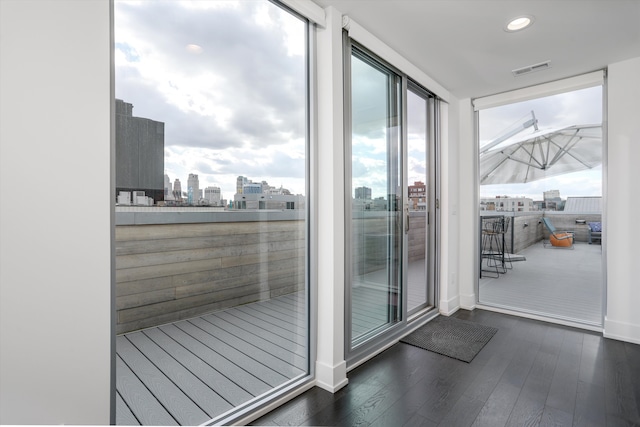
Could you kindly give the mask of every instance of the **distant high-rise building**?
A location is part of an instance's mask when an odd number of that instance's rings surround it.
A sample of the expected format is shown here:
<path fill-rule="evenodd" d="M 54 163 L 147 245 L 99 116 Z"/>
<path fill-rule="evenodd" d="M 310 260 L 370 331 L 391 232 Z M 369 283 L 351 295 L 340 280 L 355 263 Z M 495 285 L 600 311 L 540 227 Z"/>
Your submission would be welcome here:
<path fill-rule="evenodd" d="M 237 181 L 237 191 L 234 196 L 234 200 L 229 206 L 234 209 L 247 209 L 251 210 L 256 209 L 260 210 L 267 209 L 285 210 L 300 209 L 304 209 L 305 203 L 305 198 L 301 195 L 292 195 L 288 189 L 282 187 L 278 188 L 269 185 L 267 181 L 255 182 L 243 176 L 238 176 Z"/>
<path fill-rule="evenodd" d="M 258 183 L 248 183 L 243 186 L 242 194 L 262 194 L 263 192 L 263 185 Z"/>
<path fill-rule="evenodd" d="M 412 210 L 426 210 L 426 185 L 422 181 L 418 181 L 408 187 L 409 208 Z"/>
<path fill-rule="evenodd" d="M 143 191 L 156 202 L 164 200 L 164 123 L 146 118 L 134 117 L 132 113 L 133 105 L 116 98 L 115 109 L 116 177 L 116 196 L 122 191 Z"/>
<path fill-rule="evenodd" d="M 543 199 L 547 200 L 548 199 L 553 199 L 560 198 L 560 191 L 558 190 L 549 190 L 544 192 L 543 193 Z"/>
<path fill-rule="evenodd" d="M 166 173 L 164 176 L 164 196 L 165 200 L 171 199 L 173 198 L 172 191 L 172 185 L 169 177 Z"/>
<path fill-rule="evenodd" d="M 189 174 L 187 185 L 188 203 L 194 205 L 198 203 L 200 195 L 199 184 L 199 179 L 197 174 Z"/>
<path fill-rule="evenodd" d="M 242 176 L 238 176 L 237 178 L 236 189 L 236 193 L 238 194 L 242 194 L 244 185 L 245 185 L 248 183 L 248 179 L 246 177 Z"/>
<path fill-rule="evenodd" d="M 363 186 L 355 188 L 355 199 L 368 200 L 372 199 L 371 198 L 372 192 L 371 188 Z"/>
<path fill-rule="evenodd" d="M 543 192 L 544 210 L 549 210 L 553 211 L 562 210 L 563 206 L 563 202 L 560 196 L 560 190 L 550 190 Z"/>
<path fill-rule="evenodd" d="M 209 186 L 204 189 L 204 198 L 208 200 L 209 204 L 213 206 L 220 206 L 221 204 L 221 191 L 220 187 L 213 186 Z"/>
<path fill-rule="evenodd" d="M 181 184 L 180 180 L 176 178 L 174 182 L 173 189 L 173 194 L 174 200 L 179 201 L 183 200 L 182 199 L 182 193 Z"/>

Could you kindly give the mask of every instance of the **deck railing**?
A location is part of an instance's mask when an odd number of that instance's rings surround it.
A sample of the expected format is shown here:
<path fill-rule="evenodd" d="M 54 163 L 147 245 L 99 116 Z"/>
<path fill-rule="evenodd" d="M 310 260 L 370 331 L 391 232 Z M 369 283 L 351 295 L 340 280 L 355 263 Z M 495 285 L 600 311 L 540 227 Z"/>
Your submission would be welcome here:
<path fill-rule="evenodd" d="M 306 279 L 305 261 L 306 241 L 304 211 L 243 211 L 174 210 L 159 208 L 121 211 L 116 213 L 116 292 L 117 332 L 122 333 L 172 322 L 214 311 L 304 290 Z M 578 242 L 588 242 L 587 222 L 600 221 L 602 215 L 556 212 L 506 213 L 513 218 L 506 238 L 507 252 L 515 253 L 548 237 L 548 233 L 541 221 L 543 215 L 551 218 L 557 229 L 573 231 Z M 387 213 L 370 212 L 357 219 L 352 227 L 354 249 L 353 266 L 354 274 L 364 274 L 380 266 L 380 257 L 387 257 L 379 251 L 386 246 L 375 239 L 387 239 Z M 411 212 L 409 236 L 409 261 L 424 257 L 426 217 L 425 212 Z"/>
<path fill-rule="evenodd" d="M 299 291 L 305 288 L 305 258 L 306 236 L 304 211 L 228 211 L 207 209 L 135 208 L 120 208 L 116 213 L 116 289 L 117 333 L 123 333 L 176 321 L 219 310 Z M 352 229 L 355 248 L 354 271 L 362 274 L 379 268 L 386 260 L 386 245 L 378 240 L 388 238 L 388 214 L 384 212 L 368 212 L 357 219 Z M 409 234 L 409 260 L 424 258 L 426 216 L 425 212 L 411 212 L 411 226 Z"/>
<path fill-rule="evenodd" d="M 542 221 L 543 216 L 549 218 L 557 230 L 574 232 L 576 242 L 588 242 L 588 222 L 600 222 L 602 215 L 599 213 L 583 213 L 556 211 L 509 212 L 489 211 L 482 211 L 481 216 L 503 215 L 511 218 L 509 228 L 507 231 L 505 239 L 506 251 L 510 253 L 517 253 L 530 246 L 545 239 L 549 239 L 549 233 Z"/>
<path fill-rule="evenodd" d="M 227 212 L 148 210 L 144 212 L 116 212 L 116 290 L 117 334 L 167 323 L 230 307 L 271 298 L 305 289 L 305 259 L 306 231 L 303 211 L 248 212 Z"/>

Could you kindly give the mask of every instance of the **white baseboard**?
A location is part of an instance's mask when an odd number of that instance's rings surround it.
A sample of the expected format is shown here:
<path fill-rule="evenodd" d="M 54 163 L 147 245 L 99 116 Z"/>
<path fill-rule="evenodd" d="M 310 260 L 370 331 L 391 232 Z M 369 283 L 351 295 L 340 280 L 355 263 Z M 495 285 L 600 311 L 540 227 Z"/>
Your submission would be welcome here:
<path fill-rule="evenodd" d="M 581 323 L 539 315 L 522 311 L 478 304 L 477 304 L 475 308 L 520 317 L 566 326 L 581 329 L 583 329 L 595 332 L 602 333 L 603 330 L 601 326 L 588 325 Z"/>
<path fill-rule="evenodd" d="M 474 310 L 476 307 L 476 295 L 477 294 L 474 293 L 470 294 L 461 294 L 460 297 L 460 307 L 467 310 Z"/>
<path fill-rule="evenodd" d="M 605 325 L 603 335 L 603 337 L 637 344 L 640 344 L 640 325 L 617 321 L 612 320 L 605 317 Z"/>
<path fill-rule="evenodd" d="M 460 299 L 458 295 L 448 300 L 440 300 L 439 307 L 439 312 L 445 316 L 449 316 L 455 313 L 460 307 Z"/>
<path fill-rule="evenodd" d="M 316 385 L 321 388 L 332 393 L 334 393 L 348 384 L 348 379 L 346 375 L 347 372 L 346 367 L 346 361 L 342 361 L 336 365 L 331 366 L 321 362 L 316 362 Z"/>

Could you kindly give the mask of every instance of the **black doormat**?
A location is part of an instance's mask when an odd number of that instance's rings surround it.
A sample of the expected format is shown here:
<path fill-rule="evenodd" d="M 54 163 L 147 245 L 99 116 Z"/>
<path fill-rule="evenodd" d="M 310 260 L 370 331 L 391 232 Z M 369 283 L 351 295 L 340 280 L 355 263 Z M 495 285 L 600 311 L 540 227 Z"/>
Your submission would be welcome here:
<path fill-rule="evenodd" d="M 400 340 L 402 342 L 469 363 L 488 342 L 499 329 L 451 317 L 439 316 L 428 323 Z"/>

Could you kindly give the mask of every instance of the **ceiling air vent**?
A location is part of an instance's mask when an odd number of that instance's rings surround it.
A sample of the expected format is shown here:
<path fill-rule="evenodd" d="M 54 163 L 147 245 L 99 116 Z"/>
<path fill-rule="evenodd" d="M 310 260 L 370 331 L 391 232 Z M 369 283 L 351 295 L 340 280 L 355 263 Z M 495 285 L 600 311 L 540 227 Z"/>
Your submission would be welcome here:
<path fill-rule="evenodd" d="M 513 70 L 512 71 L 512 72 L 515 77 L 534 72 L 539 71 L 550 68 L 550 61 L 547 61 Z"/>

